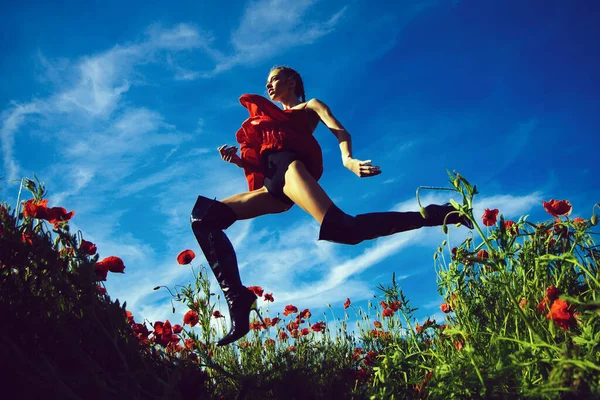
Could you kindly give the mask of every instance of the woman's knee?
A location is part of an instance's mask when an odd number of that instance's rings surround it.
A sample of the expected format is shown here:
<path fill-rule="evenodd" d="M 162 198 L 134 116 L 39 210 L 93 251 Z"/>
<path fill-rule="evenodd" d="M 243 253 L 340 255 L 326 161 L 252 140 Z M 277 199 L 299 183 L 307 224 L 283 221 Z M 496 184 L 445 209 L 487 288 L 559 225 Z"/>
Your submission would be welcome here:
<path fill-rule="evenodd" d="M 294 160 L 294 161 L 290 163 L 288 167 L 286 172 L 286 176 L 289 174 L 301 174 L 307 171 L 305 166 L 303 162 L 299 160 Z"/>

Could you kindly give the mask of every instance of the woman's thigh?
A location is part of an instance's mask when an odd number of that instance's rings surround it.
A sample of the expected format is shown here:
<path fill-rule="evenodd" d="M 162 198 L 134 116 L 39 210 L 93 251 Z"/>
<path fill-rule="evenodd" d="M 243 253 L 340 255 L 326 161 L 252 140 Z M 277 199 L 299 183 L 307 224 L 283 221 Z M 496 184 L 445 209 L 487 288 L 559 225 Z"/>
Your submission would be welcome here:
<path fill-rule="evenodd" d="M 249 219 L 268 214 L 272 214 L 284 212 L 290 209 L 292 205 L 284 203 L 268 193 L 267 189 L 264 186 L 253 191 L 237 194 L 220 201 L 226 204 L 235 212 L 239 220 Z"/>
<path fill-rule="evenodd" d="M 285 174 L 285 183 L 283 191 L 285 195 L 289 197 L 292 201 L 312 216 L 321 224 L 327 211 L 333 203 L 332 201 L 313 176 L 307 170 L 302 161 L 294 161 L 289 166 Z"/>

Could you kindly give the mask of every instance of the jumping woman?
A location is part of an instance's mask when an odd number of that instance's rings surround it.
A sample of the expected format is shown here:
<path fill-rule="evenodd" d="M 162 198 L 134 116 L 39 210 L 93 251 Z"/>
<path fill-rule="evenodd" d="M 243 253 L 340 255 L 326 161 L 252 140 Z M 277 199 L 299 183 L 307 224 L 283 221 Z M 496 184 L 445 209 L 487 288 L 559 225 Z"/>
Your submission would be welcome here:
<path fill-rule="evenodd" d="M 447 214 L 455 210 L 450 204 L 426 206 L 426 219 L 418 212 L 379 212 L 351 216 L 338 208 L 318 183 L 323 171 L 322 154 L 321 149 L 313 134 L 319 122 L 324 123 L 338 139 L 343 166 L 361 178 L 372 177 L 381 173 L 381 169 L 370 161 L 353 158 L 351 137 L 326 104 L 316 99 L 306 101 L 303 81 L 296 71 L 287 67 L 276 67 L 271 70 L 267 79 L 266 86 L 270 100 L 282 103 L 283 110 L 260 95 L 246 94 L 240 98 L 241 104 L 248 109 L 250 116 L 236 133 L 236 140 L 240 145 L 241 157 L 237 155 L 237 147 L 224 145 L 218 149 L 223 160 L 243 168 L 250 190 L 219 201 L 199 196 L 191 215 L 192 230 L 224 294 L 230 312 L 231 328 L 228 334 L 216 344 L 220 346 L 234 342 L 248 333 L 250 312 L 256 309 L 256 295 L 241 283 L 235 252 L 224 231 L 236 221 L 254 218 L 262 215 L 286 212 L 296 203 L 320 224 L 319 240 L 352 245 L 368 240 L 422 227 L 442 225 Z M 453 213 L 447 217 L 447 223 L 461 223 L 472 229 L 471 222 Z"/>

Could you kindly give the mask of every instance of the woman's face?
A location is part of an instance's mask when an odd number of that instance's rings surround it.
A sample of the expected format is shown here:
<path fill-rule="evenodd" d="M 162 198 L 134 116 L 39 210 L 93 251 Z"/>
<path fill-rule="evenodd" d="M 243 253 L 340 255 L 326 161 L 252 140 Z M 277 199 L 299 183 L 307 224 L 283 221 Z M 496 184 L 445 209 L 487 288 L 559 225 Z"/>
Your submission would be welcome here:
<path fill-rule="evenodd" d="M 281 70 L 276 69 L 276 70 L 271 71 L 267 79 L 266 86 L 269 96 L 272 101 L 278 101 L 282 99 L 286 99 L 290 94 L 294 94 L 295 86 L 295 81 L 287 76 L 287 73 Z"/>

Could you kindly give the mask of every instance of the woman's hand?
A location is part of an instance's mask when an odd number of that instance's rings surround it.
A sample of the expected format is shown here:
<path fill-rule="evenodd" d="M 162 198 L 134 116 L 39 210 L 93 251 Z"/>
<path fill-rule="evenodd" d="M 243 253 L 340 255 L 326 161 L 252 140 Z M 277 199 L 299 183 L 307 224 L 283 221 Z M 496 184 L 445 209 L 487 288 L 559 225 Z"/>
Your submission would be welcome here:
<path fill-rule="evenodd" d="M 381 170 L 379 166 L 374 166 L 371 164 L 371 160 L 362 161 L 357 159 L 347 158 L 344 163 L 344 166 L 358 176 L 362 178 L 375 176 L 380 174 Z"/>
<path fill-rule="evenodd" d="M 237 147 L 235 146 L 228 147 L 228 145 L 224 145 L 218 148 L 218 150 L 222 159 L 227 162 L 234 164 L 241 168 L 242 166 L 242 160 L 237 154 Z"/>

